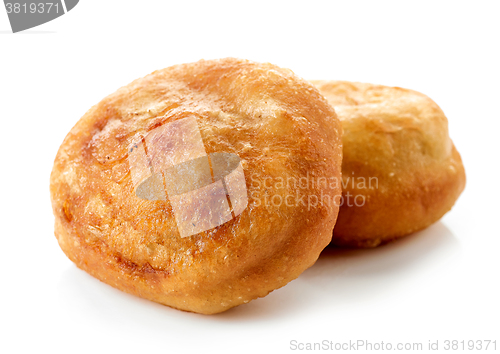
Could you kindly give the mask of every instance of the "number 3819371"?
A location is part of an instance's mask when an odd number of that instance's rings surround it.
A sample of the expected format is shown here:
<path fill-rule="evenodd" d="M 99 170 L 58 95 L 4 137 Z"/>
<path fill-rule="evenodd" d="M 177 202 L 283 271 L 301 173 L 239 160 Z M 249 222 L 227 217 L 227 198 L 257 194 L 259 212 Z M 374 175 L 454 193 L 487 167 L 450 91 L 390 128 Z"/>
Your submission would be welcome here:
<path fill-rule="evenodd" d="M 59 13 L 59 3 L 46 3 L 40 2 L 36 3 L 34 2 L 29 4 L 25 3 L 24 4 L 16 3 L 6 3 L 5 5 L 8 14 L 13 13 L 17 14 L 22 13 L 26 13 L 24 14 L 31 13 L 31 14 L 38 13 Z"/>

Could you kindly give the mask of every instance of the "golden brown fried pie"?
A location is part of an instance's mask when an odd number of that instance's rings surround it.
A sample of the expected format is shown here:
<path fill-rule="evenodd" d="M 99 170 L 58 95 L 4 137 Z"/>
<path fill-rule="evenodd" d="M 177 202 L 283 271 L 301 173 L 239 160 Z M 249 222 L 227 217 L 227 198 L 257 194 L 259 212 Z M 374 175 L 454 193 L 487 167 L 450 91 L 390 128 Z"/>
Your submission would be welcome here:
<path fill-rule="evenodd" d="M 317 203 L 318 197 L 341 198 L 340 185 L 291 183 L 307 176 L 341 178 L 341 127 L 334 111 L 317 89 L 291 72 L 272 65 L 234 59 L 220 59 L 180 65 L 157 71 L 118 90 L 90 109 L 69 132 L 57 154 L 51 176 L 50 190 L 55 220 L 55 234 L 61 248 L 76 265 L 100 280 L 126 292 L 182 310 L 208 314 L 217 313 L 265 295 L 289 282 L 314 263 L 322 250 L 330 241 L 338 210 L 336 203 Z"/>
<path fill-rule="evenodd" d="M 424 228 L 441 218 L 454 204 L 465 187 L 465 174 L 461 159 L 449 136 L 447 119 L 436 103 L 423 94 L 403 88 L 341 81 L 313 81 L 334 108 L 341 121 L 343 129 L 343 200 L 334 232 L 332 244 L 355 247 L 373 247 Z"/>

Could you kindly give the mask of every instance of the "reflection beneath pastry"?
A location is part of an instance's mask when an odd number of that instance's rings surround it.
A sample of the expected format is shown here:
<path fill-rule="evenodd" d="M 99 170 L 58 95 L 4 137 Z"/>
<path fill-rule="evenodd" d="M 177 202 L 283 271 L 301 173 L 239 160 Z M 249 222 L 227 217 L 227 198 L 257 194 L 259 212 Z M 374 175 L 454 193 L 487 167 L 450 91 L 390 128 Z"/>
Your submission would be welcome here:
<path fill-rule="evenodd" d="M 377 248 L 367 249 L 346 249 L 329 246 L 324 250 L 315 264 L 304 272 L 300 277 L 281 289 L 277 289 L 265 297 L 231 309 L 214 317 L 222 322 L 243 319 L 247 322 L 249 318 L 269 320 L 277 316 L 289 316 L 295 318 L 300 315 L 307 316 L 311 313 L 335 313 L 339 311 L 356 311 L 360 304 L 380 304 L 380 298 L 389 298 L 396 293 L 412 296 L 415 288 L 432 293 L 433 289 L 429 287 L 429 279 L 440 273 L 443 277 L 455 274 L 456 265 L 460 262 L 461 247 L 459 241 L 443 222 L 439 221 L 426 229 Z"/>
<path fill-rule="evenodd" d="M 195 326 L 226 326 L 230 328 L 238 323 L 256 323 L 267 324 L 271 321 L 287 321 L 288 319 L 305 318 L 344 311 L 354 312 L 363 304 L 367 307 L 375 307 L 381 303 L 380 298 L 394 293 L 410 296 L 415 288 L 427 283 L 429 274 L 454 274 L 461 250 L 460 243 L 456 237 L 441 221 L 424 230 L 381 247 L 370 249 L 345 249 L 326 247 L 315 265 L 285 287 L 275 290 L 267 296 L 213 316 L 207 316 L 178 311 L 134 296 L 115 289 L 95 279 L 76 267 L 70 267 L 63 272 L 58 287 L 60 304 L 71 312 L 83 307 L 88 312 L 108 325 L 125 323 L 131 328 L 148 329 L 152 333 L 165 334 L 174 322 L 180 333 L 187 333 Z M 420 291 L 433 292 L 431 288 L 421 288 Z"/>
<path fill-rule="evenodd" d="M 187 237 L 213 228 L 223 224 L 242 213 L 248 205 L 248 198 L 244 173 L 240 158 L 236 155 L 231 153 L 206 153 L 198 126 L 195 118 L 191 117 L 165 124 L 149 132 L 145 137 L 139 136 L 134 144 L 130 147 L 128 158 L 135 194 L 142 199 L 151 200 L 170 200 L 178 228 L 181 237 Z"/>

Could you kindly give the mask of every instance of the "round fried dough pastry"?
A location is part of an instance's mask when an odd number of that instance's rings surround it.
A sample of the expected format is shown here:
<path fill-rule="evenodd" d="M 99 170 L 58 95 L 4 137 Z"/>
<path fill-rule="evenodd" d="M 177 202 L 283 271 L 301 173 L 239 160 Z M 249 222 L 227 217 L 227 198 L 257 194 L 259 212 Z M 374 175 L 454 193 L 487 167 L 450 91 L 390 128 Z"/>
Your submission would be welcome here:
<path fill-rule="evenodd" d="M 61 248 L 76 265 L 102 281 L 124 291 L 178 309 L 206 314 L 218 313 L 265 295 L 291 281 L 315 262 L 323 248 L 329 244 L 338 212 L 336 203 L 306 204 L 302 198 L 325 196 L 340 199 L 341 189 L 331 185 L 302 185 L 277 183 L 283 179 L 298 180 L 307 176 L 340 178 L 341 162 L 341 127 L 333 109 L 315 87 L 286 70 L 275 66 L 236 59 L 221 59 L 179 65 L 157 71 L 118 90 L 90 109 L 69 132 L 57 154 L 51 176 L 51 196 L 55 221 L 55 234 Z"/>
<path fill-rule="evenodd" d="M 343 158 L 342 167 L 343 199 L 331 244 L 352 247 L 374 247 L 429 226 L 450 210 L 465 187 L 465 173 L 460 156 L 449 136 L 447 118 L 435 102 L 421 93 L 397 87 L 338 81 L 313 81 L 336 111 L 343 127 Z"/>

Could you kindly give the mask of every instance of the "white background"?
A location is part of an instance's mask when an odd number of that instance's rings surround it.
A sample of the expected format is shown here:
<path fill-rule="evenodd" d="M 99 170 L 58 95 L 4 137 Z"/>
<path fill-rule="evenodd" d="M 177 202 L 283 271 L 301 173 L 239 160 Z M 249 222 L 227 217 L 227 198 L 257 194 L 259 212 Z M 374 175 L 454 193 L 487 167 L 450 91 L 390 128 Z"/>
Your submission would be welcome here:
<path fill-rule="evenodd" d="M 439 341 L 442 350 L 445 340 L 496 340 L 500 352 L 499 258 L 500 234 L 498 229 L 500 94 L 500 3 L 495 1 L 455 2 L 343 2 L 323 1 L 249 2 L 113 1 L 83 0 L 65 16 L 25 32 L 11 34 L 6 12 L 0 7 L 0 71 L 1 187 L 1 276 L 0 353 L 188 353 L 282 353 L 293 352 L 289 341 L 296 340 L 302 343 L 326 340 L 340 343 L 359 340 L 395 343 Z M 463 158 L 467 174 L 467 187 L 452 211 L 430 228 L 393 244 L 373 250 L 325 251 L 317 263 L 294 281 L 266 297 L 218 315 L 207 316 L 181 312 L 125 294 L 98 281 L 76 268 L 63 254 L 54 237 L 49 192 L 49 177 L 56 151 L 69 130 L 88 108 L 121 86 L 152 71 L 178 63 L 230 56 L 265 61 L 289 68 L 306 79 L 341 79 L 408 87 L 426 93 L 440 105 L 449 119 L 450 133 Z"/>

